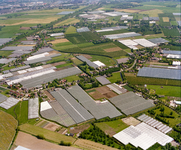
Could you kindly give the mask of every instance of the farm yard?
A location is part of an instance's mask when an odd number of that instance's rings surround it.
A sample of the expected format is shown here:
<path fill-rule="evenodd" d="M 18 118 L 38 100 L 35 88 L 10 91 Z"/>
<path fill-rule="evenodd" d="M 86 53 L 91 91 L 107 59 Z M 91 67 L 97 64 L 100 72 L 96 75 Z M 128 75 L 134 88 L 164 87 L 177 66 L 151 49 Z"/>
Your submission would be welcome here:
<path fill-rule="evenodd" d="M 107 86 L 103 86 L 103 87 L 94 88 L 94 89 L 87 90 L 87 93 L 95 99 L 97 100 L 100 99 L 107 98 L 107 99 L 111 98 L 115 96 L 117 96 L 117 94 L 110 90 Z"/>

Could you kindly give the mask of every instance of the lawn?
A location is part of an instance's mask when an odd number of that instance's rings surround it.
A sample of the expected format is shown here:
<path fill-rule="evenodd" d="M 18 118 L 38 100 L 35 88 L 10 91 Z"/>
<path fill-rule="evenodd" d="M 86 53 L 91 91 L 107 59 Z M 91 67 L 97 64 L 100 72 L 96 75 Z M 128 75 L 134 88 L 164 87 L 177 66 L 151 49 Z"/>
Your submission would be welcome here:
<path fill-rule="evenodd" d="M 160 95 L 171 96 L 177 97 L 181 97 L 181 87 L 179 86 L 166 86 L 152 85 L 147 85 L 148 90 L 149 89 L 151 89 L 155 90 L 156 94 Z"/>
<path fill-rule="evenodd" d="M 122 81 L 122 79 L 120 75 L 120 72 L 115 72 L 117 73 L 112 73 L 112 76 L 107 78 L 111 83 L 114 83 L 118 81 Z"/>
<path fill-rule="evenodd" d="M 164 85 L 177 86 L 181 86 L 181 82 L 177 80 L 163 79 L 153 78 L 141 77 L 137 77 L 133 74 L 127 73 L 125 73 L 126 78 L 129 83 L 135 85 L 145 85 L 143 84 L 154 85 L 152 84 L 157 85 Z"/>
<path fill-rule="evenodd" d="M 31 134 L 35 136 L 39 135 L 43 135 L 44 136 L 46 140 L 51 141 L 56 143 L 60 143 L 61 141 L 73 143 L 76 139 L 75 138 L 66 136 L 52 131 L 50 131 L 46 129 L 44 129 L 40 127 L 28 124 L 24 124 L 19 126 L 20 127 L 20 131 L 21 131 Z"/>
<path fill-rule="evenodd" d="M 72 82 L 73 81 L 80 80 L 79 76 L 77 75 L 73 75 L 75 76 L 70 76 L 65 78 L 63 78 L 67 80 L 67 82 Z"/>
<path fill-rule="evenodd" d="M 94 124 L 107 134 L 109 134 L 111 136 L 119 132 L 128 127 L 128 125 L 127 125 L 120 119 L 118 120 L 106 122 L 96 123 Z"/>
<path fill-rule="evenodd" d="M 76 33 L 76 28 L 72 26 L 68 27 L 65 33 L 66 34 L 71 34 Z"/>

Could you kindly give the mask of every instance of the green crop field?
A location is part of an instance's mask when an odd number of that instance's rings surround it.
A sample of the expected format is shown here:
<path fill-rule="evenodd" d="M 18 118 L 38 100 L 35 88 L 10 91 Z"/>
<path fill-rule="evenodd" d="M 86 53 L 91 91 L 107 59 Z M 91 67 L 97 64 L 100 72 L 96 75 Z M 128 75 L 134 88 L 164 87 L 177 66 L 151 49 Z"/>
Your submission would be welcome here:
<path fill-rule="evenodd" d="M 70 58 L 74 57 L 73 56 L 69 54 L 61 53 L 61 55 L 56 57 L 53 57 L 52 60 L 47 61 L 47 64 L 56 63 L 56 62 L 65 61 Z"/>
<path fill-rule="evenodd" d="M 113 42 L 113 43 L 122 49 L 130 49 L 128 47 L 117 41 Z"/>
<path fill-rule="evenodd" d="M 84 48 L 89 47 L 94 45 L 94 44 L 90 42 L 88 43 L 77 44 L 78 47 L 80 48 Z"/>
<path fill-rule="evenodd" d="M 85 40 L 89 42 L 89 41 L 94 40 L 100 40 L 100 38 L 97 33 L 87 32 L 80 32 L 82 33 L 78 33 L 83 36 Z"/>
<path fill-rule="evenodd" d="M 181 86 L 181 81 L 177 80 L 164 79 L 154 78 L 140 77 L 136 77 L 134 74 L 130 73 L 125 73 L 126 78 L 129 83 L 135 85 L 145 85 L 143 84 L 154 85 L 152 84 L 157 85 L 164 85 L 177 86 Z"/>
<path fill-rule="evenodd" d="M 159 22 L 161 26 L 170 26 L 170 21 L 176 21 L 175 18 L 172 13 L 165 13 L 163 14 L 159 14 L 159 16 L 160 22 Z M 169 22 L 164 22 L 163 17 L 168 17 L 169 18 Z"/>
<path fill-rule="evenodd" d="M 66 36 L 65 36 L 68 40 L 74 44 L 86 43 L 86 41 L 83 36 L 82 36 L 77 33 L 73 33 L 75 34 L 66 34 Z"/>
<path fill-rule="evenodd" d="M 112 59 L 108 57 L 103 56 L 91 55 L 92 58 L 89 59 L 92 61 L 97 61 L 98 60 L 105 64 L 107 66 L 112 66 L 116 65 L 116 62 Z"/>
<path fill-rule="evenodd" d="M 172 29 L 162 28 L 162 30 L 165 36 L 180 36 L 179 31 L 175 28 Z"/>
<path fill-rule="evenodd" d="M 159 95 L 171 96 L 180 97 L 181 97 L 181 87 L 177 86 L 166 86 L 152 85 L 147 85 L 148 90 L 149 89 L 151 89 L 155 90 L 155 93 Z"/>
<path fill-rule="evenodd" d="M 8 114 L 0 110 L 0 125 L 1 123 L 0 128 L 0 149 L 2 150 L 6 150 L 10 148 L 10 145 L 15 135 L 17 126 L 18 124 L 17 120 L 15 120 L 15 118 Z"/>
<path fill-rule="evenodd" d="M 121 56 L 125 56 L 128 54 L 125 51 L 121 50 L 117 51 L 109 52 L 104 51 L 104 49 L 112 48 L 117 47 L 114 43 L 104 43 L 102 44 L 98 44 L 84 48 L 80 48 L 75 45 L 61 46 L 59 47 L 55 45 L 54 46 L 53 48 L 59 51 L 67 53 L 74 53 L 78 54 L 78 53 L 82 54 L 99 55 L 103 56 L 116 57 Z M 72 40 L 71 42 L 73 43 Z"/>
<path fill-rule="evenodd" d="M 107 78 L 111 83 L 114 83 L 118 81 L 122 81 L 122 79 L 120 75 L 120 72 L 115 72 L 117 73 L 112 73 L 112 76 Z"/>
<path fill-rule="evenodd" d="M 160 46 L 162 48 L 169 48 L 171 50 L 181 51 L 181 47 L 179 46 L 166 45 Z"/>
<path fill-rule="evenodd" d="M 0 56 L 4 57 L 8 57 L 13 51 L 0 51 Z"/>
<path fill-rule="evenodd" d="M 76 81 L 76 80 L 80 80 L 79 76 L 77 75 L 72 75 L 74 76 L 70 76 L 63 79 L 65 79 L 69 82 Z"/>
<path fill-rule="evenodd" d="M 68 27 L 65 33 L 66 34 L 71 34 L 76 33 L 76 28 L 72 26 Z"/>
<path fill-rule="evenodd" d="M 96 123 L 94 124 L 107 134 L 111 135 L 112 136 L 114 134 L 119 132 L 128 127 L 128 125 L 127 125 L 120 119 L 118 120 L 106 122 Z"/>
<path fill-rule="evenodd" d="M 44 129 L 40 127 L 28 124 L 24 124 L 19 126 L 21 131 L 31 134 L 35 136 L 39 135 L 43 135 L 45 138 L 45 139 L 56 143 L 60 143 L 61 141 L 73 143 L 76 139 L 75 138 L 66 136 L 52 131 L 50 131 L 46 129 Z"/>

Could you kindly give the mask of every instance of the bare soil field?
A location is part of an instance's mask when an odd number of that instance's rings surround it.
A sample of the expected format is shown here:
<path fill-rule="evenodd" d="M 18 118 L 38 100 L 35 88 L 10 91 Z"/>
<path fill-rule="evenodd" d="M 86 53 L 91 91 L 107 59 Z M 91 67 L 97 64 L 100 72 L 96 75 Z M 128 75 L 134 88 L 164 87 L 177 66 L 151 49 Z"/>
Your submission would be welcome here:
<path fill-rule="evenodd" d="M 17 138 L 16 139 L 14 143 L 16 146 L 20 145 L 29 149 L 34 150 L 78 150 L 78 148 L 64 146 L 60 146 L 56 144 L 51 143 L 43 140 L 38 139 L 35 137 L 26 133 L 22 132 L 18 132 Z"/>
<path fill-rule="evenodd" d="M 104 145 L 102 145 L 102 144 L 87 140 L 82 139 L 78 139 L 74 144 L 80 147 L 81 148 L 88 150 L 115 150 L 117 149 Z"/>
<path fill-rule="evenodd" d="M 97 90 L 89 93 L 94 99 L 108 98 L 111 98 L 115 96 L 117 96 L 117 94 L 110 90 L 107 86 L 103 86 L 103 87 L 94 88 L 94 90 Z M 86 90 L 89 91 L 91 90 Z"/>
<path fill-rule="evenodd" d="M 81 132 L 82 132 L 90 127 L 90 125 L 88 124 L 83 124 L 85 125 L 76 126 L 78 127 L 74 127 L 71 129 L 70 127 L 69 132 L 75 134 Z"/>
<path fill-rule="evenodd" d="M 104 51 L 108 52 L 112 52 L 122 50 L 120 47 L 116 47 L 112 48 L 104 49 Z"/>
<path fill-rule="evenodd" d="M 51 131 L 55 131 L 56 129 L 61 127 L 61 126 L 51 122 L 50 122 L 45 126 L 43 127 L 46 129 L 47 129 Z"/>
<path fill-rule="evenodd" d="M 52 66 L 56 66 L 61 65 L 67 63 L 64 61 L 60 62 L 59 62 L 51 64 Z"/>
<path fill-rule="evenodd" d="M 128 118 L 123 118 L 122 121 L 128 125 L 132 125 L 135 126 L 141 122 L 136 119 L 132 117 L 126 117 Z"/>
<path fill-rule="evenodd" d="M 169 17 L 162 17 L 164 23 L 165 22 L 169 22 Z"/>
<path fill-rule="evenodd" d="M 55 99 L 48 91 L 44 91 L 44 92 L 50 100 L 55 100 Z"/>
<path fill-rule="evenodd" d="M 65 39 L 56 39 L 56 40 L 48 42 L 49 43 L 55 44 L 60 43 L 69 42 L 69 40 Z"/>

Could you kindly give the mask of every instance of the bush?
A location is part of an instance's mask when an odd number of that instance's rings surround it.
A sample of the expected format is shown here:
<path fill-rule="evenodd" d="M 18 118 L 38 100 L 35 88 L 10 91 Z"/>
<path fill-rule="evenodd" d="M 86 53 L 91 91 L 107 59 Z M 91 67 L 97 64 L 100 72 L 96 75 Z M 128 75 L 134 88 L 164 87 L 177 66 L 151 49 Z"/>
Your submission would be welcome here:
<path fill-rule="evenodd" d="M 42 135 L 40 134 L 36 136 L 38 139 L 44 139 L 46 138 Z"/>
<path fill-rule="evenodd" d="M 68 142 L 61 141 L 59 145 L 67 146 L 71 146 L 71 144 L 72 143 Z"/>

